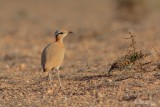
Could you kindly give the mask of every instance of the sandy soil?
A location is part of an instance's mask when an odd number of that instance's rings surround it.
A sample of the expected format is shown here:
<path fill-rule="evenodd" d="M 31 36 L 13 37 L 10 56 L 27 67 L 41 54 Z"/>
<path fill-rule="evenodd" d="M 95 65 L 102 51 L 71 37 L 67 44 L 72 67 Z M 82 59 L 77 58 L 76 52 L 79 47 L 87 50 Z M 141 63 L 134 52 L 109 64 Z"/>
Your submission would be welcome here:
<path fill-rule="evenodd" d="M 0 3 L 0 107 L 50 107 L 117 107 L 121 106 L 126 107 L 156 107 L 160 106 L 160 69 L 153 70 L 151 64 L 149 67 L 150 69 L 146 71 L 140 70 L 125 70 L 123 71 L 115 70 L 111 76 L 106 75 L 112 63 L 118 58 L 124 55 L 126 51 L 123 50 L 128 46 L 129 40 L 123 38 L 129 37 L 128 32 L 132 32 L 136 36 L 137 48 L 148 51 L 152 53 L 145 61 L 152 61 L 152 65 L 158 62 L 160 58 L 155 51 L 154 48 L 160 52 L 160 16 L 159 11 L 160 4 L 154 0 L 147 5 L 148 8 L 139 6 L 140 9 L 134 13 L 134 17 L 130 17 L 132 14 L 120 14 L 125 11 L 115 7 L 117 6 L 115 1 L 105 0 L 98 1 L 96 0 L 82 1 L 68 0 L 61 1 L 55 0 L 17 0 L 13 1 L 9 0 L 1 0 Z M 52 92 L 48 79 L 41 69 L 40 58 L 41 52 L 46 45 L 54 41 L 53 36 L 55 30 L 61 28 L 66 28 L 73 31 L 75 33 L 65 38 L 65 42 L 66 52 L 64 62 L 60 70 L 60 74 L 64 90 L 60 89 L 56 72 L 53 76 L 54 88 Z"/>

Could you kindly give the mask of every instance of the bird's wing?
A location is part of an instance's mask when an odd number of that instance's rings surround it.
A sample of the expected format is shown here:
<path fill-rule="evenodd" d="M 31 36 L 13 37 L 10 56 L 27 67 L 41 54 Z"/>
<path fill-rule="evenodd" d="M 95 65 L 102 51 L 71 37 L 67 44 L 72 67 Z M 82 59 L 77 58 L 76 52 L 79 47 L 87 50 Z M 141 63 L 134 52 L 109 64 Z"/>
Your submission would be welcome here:
<path fill-rule="evenodd" d="M 64 54 L 64 48 L 63 50 L 61 46 L 60 48 L 60 45 L 55 43 L 51 43 L 53 44 L 48 45 L 44 50 L 42 53 L 42 58 L 41 63 L 42 61 L 42 67 L 45 69 L 49 69 L 50 70 L 54 67 L 60 66 L 63 60 Z"/>
<path fill-rule="evenodd" d="M 47 55 L 48 57 L 46 50 L 47 52 L 47 48 L 52 44 L 48 44 L 43 50 L 41 56 L 41 64 L 44 72 L 46 68 L 45 67 L 47 59 Z"/>

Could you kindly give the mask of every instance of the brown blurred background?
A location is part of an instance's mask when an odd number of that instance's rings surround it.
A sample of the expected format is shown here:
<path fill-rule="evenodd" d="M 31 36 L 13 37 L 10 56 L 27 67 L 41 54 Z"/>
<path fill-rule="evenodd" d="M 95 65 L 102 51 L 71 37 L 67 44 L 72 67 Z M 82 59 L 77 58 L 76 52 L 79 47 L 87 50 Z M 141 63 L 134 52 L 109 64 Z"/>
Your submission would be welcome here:
<path fill-rule="evenodd" d="M 152 51 L 154 46 L 158 50 L 160 50 L 159 46 L 160 44 L 160 0 L 86 0 L 62 0 L 0 0 L 0 73 L 1 77 L 8 77 L 12 79 L 8 80 L 22 85 L 18 87 L 24 87 L 27 83 L 20 81 L 40 79 L 41 73 L 40 56 L 43 48 L 49 43 L 54 42 L 53 35 L 56 29 L 65 28 L 74 32 L 74 34 L 65 38 L 66 53 L 64 62 L 62 66 L 62 76 L 71 78 L 78 74 L 77 71 L 85 71 L 84 66 L 90 66 L 91 71 L 95 73 L 106 72 L 108 68 L 108 64 L 112 62 L 117 58 L 121 56 L 125 47 L 128 41 L 124 38 L 129 36 L 127 32 L 131 32 L 136 36 L 136 40 L 139 47 L 140 48 Z M 32 94 L 30 95 L 34 97 L 34 91 L 25 91 Z M 12 85 L 4 82 L 5 85 L 9 85 L 11 89 Z M 13 98 L 9 99 L 14 106 Z M 10 95 L 4 93 L 1 95 Z M 40 101 L 37 96 L 37 101 L 38 102 Z M 8 103 L 3 102 L 4 105 Z"/>
<path fill-rule="evenodd" d="M 66 38 L 66 45 L 69 49 L 67 55 L 71 59 L 77 58 L 83 59 L 83 57 L 87 57 L 89 61 L 89 59 L 94 59 L 98 57 L 105 60 L 107 56 L 112 57 L 114 52 L 120 50 L 114 49 L 124 43 L 122 37 L 126 35 L 129 31 L 136 34 L 138 39 L 142 43 L 146 43 L 150 42 L 149 45 L 153 43 L 153 40 L 159 40 L 159 27 L 160 17 L 159 12 L 160 8 L 160 4 L 158 0 L 140 0 L 112 0 L 114 1 L 107 0 L 103 0 L 99 1 L 95 0 L 84 1 L 84 0 L 79 1 L 67 0 L 62 1 L 56 0 L 17 0 L 13 1 L 9 0 L 0 0 L 0 38 L 1 57 L 5 57 L 5 55 L 12 54 L 16 54 L 17 57 L 24 53 L 32 57 L 37 58 L 37 62 L 38 60 L 42 49 L 48 42 L 52 42 L 53 35 L 55 30 L 61 28 L 65 28 L 71 30 L 75 32 L 74 36 Z M 75 58 L 71 58 L 70 54 L 74 54 Z M 99 52 L 99 54 L 94 54 L 95 52 Z M 80 52 L 82 54 L 76 54 Z M 88 40 L 90 41 L 88 44 Z"/>

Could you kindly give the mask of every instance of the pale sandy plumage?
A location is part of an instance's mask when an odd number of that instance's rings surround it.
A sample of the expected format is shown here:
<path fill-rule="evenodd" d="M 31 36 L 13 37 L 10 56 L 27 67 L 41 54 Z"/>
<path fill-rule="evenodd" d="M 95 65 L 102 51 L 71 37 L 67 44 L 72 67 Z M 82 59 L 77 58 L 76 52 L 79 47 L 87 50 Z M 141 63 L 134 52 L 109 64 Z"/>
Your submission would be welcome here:
<path fill-rule="evenodd" d="M 55 68 L 60 68 L 58 67 L 62 64 L 64 56 L 64 52 L 65 50 L 63 45 L 58 42 L 55 42 L 50 44 L 46 47 L 45 48 L 42 53 L 42 61 L 41 59 L 42 67 L 44 72 L 46 71 L 53 70 Z"/>
<path fill-rule="evenodd" d="M 41 64 L 44 72 L 48 71 L 51 72 L 49 71 L 54 71 L 54 70 L 58 71 L 58 75 L 61 88 L 62 87 L 59 75 L 59 68 L 61 65 L 63 61 L 64 57 L 65 50 L 64 47 L 63 42 L 63 38 L 70 33 L 73 33 L 66 30 L 58 30 L 60 31 L 56 31 L 54 35 L 56 41 L 46 46 L 42 52 L 41 59 Z M 50 82 L 52 87 L 53 87 L 51 82 L 52 82 L 51 74 L 49 73 Z"/>

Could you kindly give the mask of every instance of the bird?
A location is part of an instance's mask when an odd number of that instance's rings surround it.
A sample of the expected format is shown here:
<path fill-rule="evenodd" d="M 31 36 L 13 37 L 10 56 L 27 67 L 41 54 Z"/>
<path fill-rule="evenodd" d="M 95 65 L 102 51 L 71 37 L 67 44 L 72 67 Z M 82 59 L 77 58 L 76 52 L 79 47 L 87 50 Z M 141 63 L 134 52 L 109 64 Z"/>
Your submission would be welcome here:
<path fill-rule="evenodd" d="M 61 30 L 56 30 L 54 34 L 55 41 L 47 45 L 43 50 L 41 56 L 41 64 L 43 71 L 44 72 L 48 72 L 48 75 L 52 89 L 53 89 L 52 79 L 51 74 L 51 72 L 57 71 L 58 75 L 59 82 L 61 89 L 62 87 L 62 85 L 59 74 L 59 68 L 61 65 L 63 61 L 65 52 L 65 48 L 63 43 L 63 39 L 68 35 L 74 32 L 70 31 L 68 31 L 64 29 L 59 29 Z"/>

